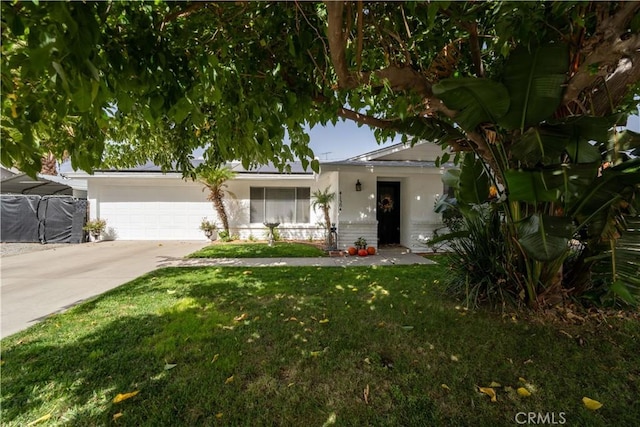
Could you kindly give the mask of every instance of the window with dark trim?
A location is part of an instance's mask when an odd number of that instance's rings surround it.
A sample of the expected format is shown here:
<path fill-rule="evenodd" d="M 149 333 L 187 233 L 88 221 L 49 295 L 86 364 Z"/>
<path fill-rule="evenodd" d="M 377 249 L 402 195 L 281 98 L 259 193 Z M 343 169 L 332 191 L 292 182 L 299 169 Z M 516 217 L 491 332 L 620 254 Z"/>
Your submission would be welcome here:
<path fill-rule="evenodd" d="M 309 223 L 310 219 L 310 187 L 250 187 L 250 223 L 276 222 L 285 223 Z"/>

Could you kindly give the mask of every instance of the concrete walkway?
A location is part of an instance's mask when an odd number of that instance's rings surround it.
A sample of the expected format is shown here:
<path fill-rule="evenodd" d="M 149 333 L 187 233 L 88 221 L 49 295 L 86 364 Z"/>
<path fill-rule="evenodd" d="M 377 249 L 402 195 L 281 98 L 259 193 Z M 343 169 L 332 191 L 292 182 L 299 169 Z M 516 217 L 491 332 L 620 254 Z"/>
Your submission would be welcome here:
<path fill-rule="evenodd" d="M 183 259 L 167 260 L 162 266 L 181 267 L 203 266 L 252 267 L 308 266 L 327 267 L 370 266 L 428 264 L 435 264 L 434 262 L 416 254 L 410 252 L 405 248 L 396 247 L 398 248 L 386 248 L 382 249 L 374 256 L 361 257 L 355 256 L 310 258 L 230 258 L 208 259 Z"/>
<path fill-rule="evenodd" d="M 1 257 L 1 334 L 2 338 L 27 328 L 52 314 L 64 311 L 82 302 L 123 284 L 157 268 L 166 267 L 210 266 L 251 267 L 288 266 L 346 267 L 351 266 L 431 264 L 430 260 L 409 252 L 404 248 L 382 249 L 377 255 L 364 257 L 286 258 L 202 259 L 186 259 L 185 256 L 206 246 L 207 242 L 110 241 L 105 242 L 57 246 L 52 249 Z"/>

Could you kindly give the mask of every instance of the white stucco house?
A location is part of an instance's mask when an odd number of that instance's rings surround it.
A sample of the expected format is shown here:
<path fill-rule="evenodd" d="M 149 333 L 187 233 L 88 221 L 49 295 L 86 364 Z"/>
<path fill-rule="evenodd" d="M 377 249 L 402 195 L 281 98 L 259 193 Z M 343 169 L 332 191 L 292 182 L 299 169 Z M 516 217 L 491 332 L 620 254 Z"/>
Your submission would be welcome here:
<path fill-rule="evenodd" d="M 228 182 L 227 205 L 231 231 L 242 239 L 253 237 L 261 240 L 265 235 L 264 222 L 280 222 L 279 230 L 282 237 L 292 239 L 323 239 L 324 233 L 322 212 L 312 209 L 312 192 L 329 187 L 337 196 L 331 210 L 331 218 L 337 227 L 339 249 L 347 248 L 362 235 L 371 246 L 398 244 L 418 252 L 427 250 L 424 241 L 441 225 L 441 217 L 433 211 L 435 200 L 444 192 L 441 177 L 444 168 L 435 166 L 435 159 L 442 154 L 440 147 L 427 141 L 410 147 L 398 144 L 342 161 L 322 162 L 319 174 L 303 170 L 299 164 L 291 164 L 291 173 L 284 174 L 269 166 L 247 171 L 239 164 L 231 162 L 228 166 L 238 172 L 236 178 Z M 198 229 L 203 218 L 217 221 L 215 211 L 201 183 L 184 180 L 180 172 L 164 173 L 154 165 L 149 164 L 131 169 L 95 171 L 92 175 L 81 172 L 66 172 L 67 177 L 87 180 L 87 196 L 90 207 L 90 217 L 106 219 L 113 238 L 125 240 L 205 240 L 205 235 Z"/>

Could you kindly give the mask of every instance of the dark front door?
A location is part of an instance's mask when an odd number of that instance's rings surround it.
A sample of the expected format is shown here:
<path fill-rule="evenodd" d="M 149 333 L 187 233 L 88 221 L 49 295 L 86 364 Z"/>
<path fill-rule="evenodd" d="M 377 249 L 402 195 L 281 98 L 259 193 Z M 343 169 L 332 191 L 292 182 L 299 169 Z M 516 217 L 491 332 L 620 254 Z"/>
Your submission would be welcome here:
<path fill-rule="evenodd" d="M 400 244 L 400 182 L 377 182 L 377 209 L 378 231 L 378 241 L 379 245 Z"/>

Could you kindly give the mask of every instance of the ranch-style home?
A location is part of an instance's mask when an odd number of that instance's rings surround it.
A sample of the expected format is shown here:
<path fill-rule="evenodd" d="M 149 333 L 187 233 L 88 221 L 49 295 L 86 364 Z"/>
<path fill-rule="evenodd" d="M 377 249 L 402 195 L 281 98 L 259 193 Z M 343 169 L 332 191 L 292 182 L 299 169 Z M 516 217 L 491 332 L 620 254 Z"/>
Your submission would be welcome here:
<path fill-rule="evenodd" d="M 433 211 L 434 203 L 443 192 L 441 177 L 444 168 L 435 166 L 435 160 L 442 152 L 440 147 L 427 141 L 410 147 L 398 144 L 341 161 L 321 162 L 319 174 L 303 170 L 299 164 L 292 164 L 290 173 L 281 173 L 268 166 L 246 171 L 239 163 L 227 164 L 238 173 L 227 185 L 226 203 L 231 231 L 242 239 L 265 237 L 265 222 L 280 222 L 279 233 L 286 239 L 322 239 L 325 235 L 323 213 L 313 209 L 313 191 L 329 189 L 337 195 L 331 207 L 331 220 L 336 224 L 339 249 L 349 248 L 360 235 L 372 246 L 399 244 L 417 252 L 426 251 L 425 242 L 441 224 L 441 217 Z M 203 217 L 219 223 L 211 202 L 207 200 L 208 192 L 201 183 L 183 179 L 181 173 L 163 173 L 156 165 L 149 164 L 130 169 L 96 171 L 93 175 L 73 171 L 65 173 L 67 177 L 86 179 L 90 217 L 107 219 L 108 233 L 112 238 L 126 240 L 198 240 L 207 238 L 199 228 Z"/>

